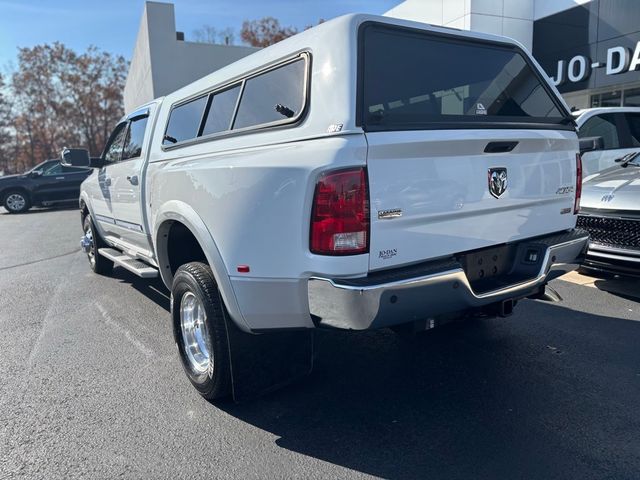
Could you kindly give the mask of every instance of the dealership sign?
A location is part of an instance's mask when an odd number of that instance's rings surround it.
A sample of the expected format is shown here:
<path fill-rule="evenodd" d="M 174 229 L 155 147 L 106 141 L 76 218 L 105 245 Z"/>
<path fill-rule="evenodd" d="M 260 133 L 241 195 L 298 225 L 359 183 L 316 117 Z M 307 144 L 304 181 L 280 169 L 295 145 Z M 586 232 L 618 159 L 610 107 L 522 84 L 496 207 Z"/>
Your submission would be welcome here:
<path fill-rule="evenodd" d="M 617 46 L 607 49 L 607 57 L 605 63 L 594 61 L 593 63 L 589 57 L 582 55 L 576 55 L 568 61 L 562 60 L 558 61 L 556 75 L 551 79 L 556 86 L 564 85 L 567 81 L 574 83 L 581 82 L 589 78 L 593 69 L 605 67 L 606 75 L 614 75 L 634 71 L 640 68 L 640 40 L 633 50 L 622 46 Z"/>

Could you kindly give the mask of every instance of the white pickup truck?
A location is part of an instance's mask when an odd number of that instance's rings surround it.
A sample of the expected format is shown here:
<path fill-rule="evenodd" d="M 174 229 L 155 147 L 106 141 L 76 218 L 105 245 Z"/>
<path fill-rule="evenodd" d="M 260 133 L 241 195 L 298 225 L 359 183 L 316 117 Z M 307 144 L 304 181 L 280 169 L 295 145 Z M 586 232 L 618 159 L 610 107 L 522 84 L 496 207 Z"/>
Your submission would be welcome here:
<path fill-rule="evenodd" d="M 96 170 L 82 185 L 80 207 L 85 234 L 81 242 L 94 271 L 107 275 L 115 264 L 145 278 L 159 275 L 171 293 L 172 322 L 183 367 L 194 386 L 208 399 L 267 390 L 311 370 L 313 329 L 321 328 L 356 330 L 386 327 L 428 329 L 447 319 L 477 315 L 509 315 L 518 299 L 544 296 L 546 282 L 578 266 L 587 248 L 588 234 L 575 228 L 581 187 L 581 168 L 575 124 L 565 104 L 533 58 L 511 39 L 374 16 L 351 15 L 332 20 L 242 59 L 124 117 L 116 127 L 100 158 L 90 159 L 83 149 L 64 150 L 66 164 L 91 166 Z"/>

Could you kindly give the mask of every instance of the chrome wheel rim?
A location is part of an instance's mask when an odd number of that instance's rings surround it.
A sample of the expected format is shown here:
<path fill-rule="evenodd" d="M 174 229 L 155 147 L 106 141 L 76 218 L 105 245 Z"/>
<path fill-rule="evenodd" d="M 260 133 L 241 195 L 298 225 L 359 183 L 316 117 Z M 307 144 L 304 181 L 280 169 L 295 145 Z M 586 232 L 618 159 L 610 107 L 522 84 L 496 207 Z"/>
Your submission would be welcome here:
<path fill-rule="evenodd" d="M 24 208 L 26 204 L 26 200 L 22 195 L 14 193 L 8 196 L 6 201 L 6 205 L 9 210 L 14 211 L 18 211 Z"/>
<path fill-rule="evenodd" d="M 183 343 L 186 355 L 193 370 L 198 373 L 203 373 L 208 371 L 212 368 L 210 355 L 207 343 L 208 336 L 206 322 L 206 314 L 203 306 L 200 300 L 191 292 L 186 292 L 181 299 L 180 310 L 180 320 Z"/>
<path fill-rule="evenodd" d="M 85 232 L 85 236 L 88 241 L 90 246 L 87 255 L 90 262 L 93 265 L 95 261 L 94 244 L 92 228 L 90 224 L 89 223 Z"/>

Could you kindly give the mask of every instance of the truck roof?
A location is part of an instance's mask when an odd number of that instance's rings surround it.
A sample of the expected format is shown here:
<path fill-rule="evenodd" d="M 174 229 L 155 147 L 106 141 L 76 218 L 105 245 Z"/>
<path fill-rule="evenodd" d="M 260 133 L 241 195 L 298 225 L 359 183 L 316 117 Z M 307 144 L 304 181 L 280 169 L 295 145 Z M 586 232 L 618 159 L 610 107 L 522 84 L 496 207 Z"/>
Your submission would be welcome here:
<path fill-rule="evenodd" d="M 325 50 L 333 51 L 337 55 L 343 55 L 344 46 L 348 45 L 355 50 L 355 33 L 361 24 L 368 21 L 414 28 L 446 34 L 451 34 L 488 41 L 515 44 L 524 49 L 517 41 L 506 37 L 439 26 L 383 16 L 363 14 L 348 14 L 323 23 L 249 55 L 179 89 L 165 97 L 167 101 L 172 103 L 180 100 L 228 83 L 237 78 L 262 68 L 296 52 L 305 51 L 315 52 Z"/>

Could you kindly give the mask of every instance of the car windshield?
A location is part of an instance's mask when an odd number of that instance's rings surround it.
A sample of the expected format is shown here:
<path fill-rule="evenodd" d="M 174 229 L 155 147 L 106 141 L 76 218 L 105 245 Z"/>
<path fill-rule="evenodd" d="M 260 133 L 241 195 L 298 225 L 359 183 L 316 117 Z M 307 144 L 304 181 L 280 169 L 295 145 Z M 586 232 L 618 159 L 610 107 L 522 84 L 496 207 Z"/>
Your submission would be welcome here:
<path fill-rule="evenodd" d="M 640 151 L 636 152 L 634 152 L 634 157 L 629 160 L 625 163 L 628 165 L 640 166 Z"/>

